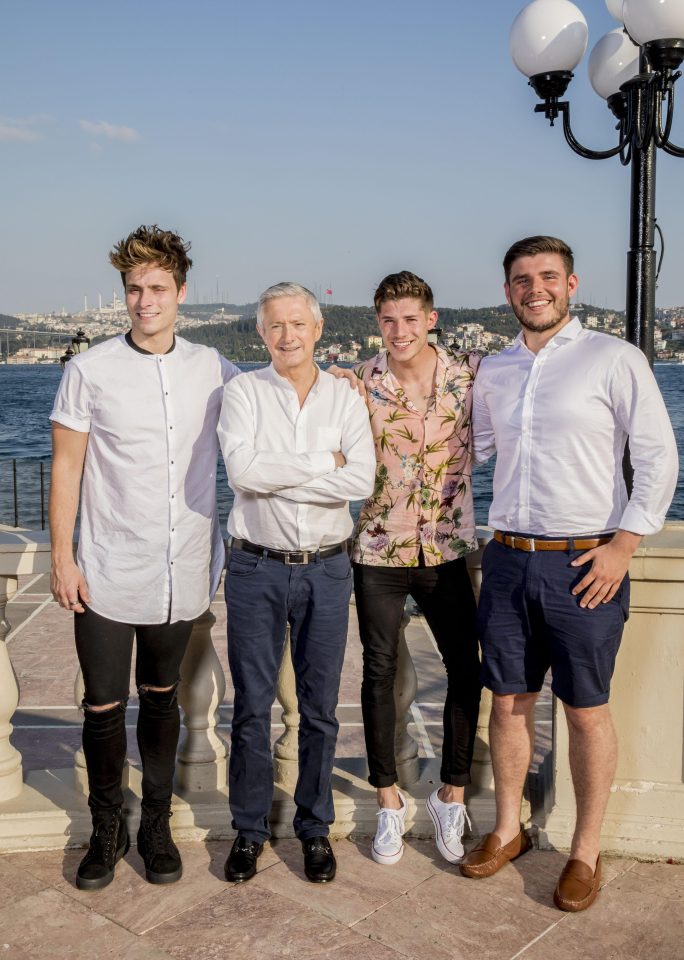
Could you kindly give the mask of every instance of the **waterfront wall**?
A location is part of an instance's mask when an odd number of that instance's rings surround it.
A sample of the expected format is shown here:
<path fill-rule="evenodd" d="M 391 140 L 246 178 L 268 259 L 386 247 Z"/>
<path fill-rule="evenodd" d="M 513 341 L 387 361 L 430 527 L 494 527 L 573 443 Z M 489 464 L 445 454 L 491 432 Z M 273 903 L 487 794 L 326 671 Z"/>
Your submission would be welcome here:
<path fill-rule="evenodd" d="M 668 524 L 662 534 L 646 539 L 631 563 L 632 605 L 614 678 L 611 702 L 619 739 L 620 759 L 605 821 L 603 844 L 605 851 L 649 858 L 684 858 L 684 522 Z M 90 831 L 82 757 L 77 754 L 74 770 L 36 771 L 22 779 L 21 756 L 10 744 L 11 718 L 17 705 L 18 689 L 5 643 L 9 628 L 4 616 L 6 604 L 16 588 L 17 575 L 47 572 L 50 561 L 50 546 L 46 534 L 0 530 L 0 849 L 32 849 L 85 842 Z M 210 637 L 214 618 L 209 613 L 197 623 L 184 672 L 189 680 L 180 695 L 185 714 L 179 757 L 178 791 L 174 803 L 174 830 L 179 836 L 196 838 L 231 835 L 226 816 L 226 760 L 224 744 L 214 736 L 218 707 L 224 693 L 223 674 Z M 397 737 L 402 784 L 410 799 L 412 835 L 430 834 L 421 800 L 433 789 L 438 773 L 438 761 L 418 760 L 418 748 L 408 732 L 409 707 L 416 690 L 415 670 L 404 642 L 396 692 L 398 711 Z M 568 762 L 568 737 L 562 708 L 554 704 L 554 747 L 545 808 L 537 808 L 533 821 L 527 803 L 522 816 L 537 829 L 541 846 L 568 849 L 574 825 L 575 807 Z M 276 746 L 277 791 L 273 814 L 274 833 L 281 836 L 291 834 L 292 792 L 296 769 L 297 708 L 291 669 L 285 657 L 277 695 L 282 706 L 285 731 Z M 364 757 L 335 764 L 336 835 L 373 833 L 376 809 L 374 791 L 367 785 Z M 491 829 L 494 817 L 492 774 L 487 729 L 490 699 L 486 693 L 482 704 L 469 806 L 475 833 Z M 127 771 L 134 820 L 137 815 L 139 772 Z M 480 553 L 470 558 L 471 575 L 477 590 L 480 574 Z M 481 543 L 489 535 L 482 529 Z"/>

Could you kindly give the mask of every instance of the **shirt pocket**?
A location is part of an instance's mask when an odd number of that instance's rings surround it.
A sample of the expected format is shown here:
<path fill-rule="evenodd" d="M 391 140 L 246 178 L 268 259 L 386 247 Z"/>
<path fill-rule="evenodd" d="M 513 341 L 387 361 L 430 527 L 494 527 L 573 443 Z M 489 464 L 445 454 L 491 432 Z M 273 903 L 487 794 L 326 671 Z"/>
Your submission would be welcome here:
<path fill-rule="evenodd" d="M 316 440 L 316 451 L 323 451 L 336 452 L 340 450 L 341 442 L 341 429 L 338 427 L 318 427 L 315 434 Z"/>

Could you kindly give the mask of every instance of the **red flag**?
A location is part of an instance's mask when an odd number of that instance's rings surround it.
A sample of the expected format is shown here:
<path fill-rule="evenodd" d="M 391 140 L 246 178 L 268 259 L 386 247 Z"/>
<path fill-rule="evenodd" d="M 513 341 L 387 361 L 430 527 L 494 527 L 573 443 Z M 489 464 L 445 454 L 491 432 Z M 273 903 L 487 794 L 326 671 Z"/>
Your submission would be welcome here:
<path fill-rule="evenodd" d="M 332 289 L 326 289 L 325 293 L 327 294 L 325 295 L 332 295 L 333 293 Z"/>

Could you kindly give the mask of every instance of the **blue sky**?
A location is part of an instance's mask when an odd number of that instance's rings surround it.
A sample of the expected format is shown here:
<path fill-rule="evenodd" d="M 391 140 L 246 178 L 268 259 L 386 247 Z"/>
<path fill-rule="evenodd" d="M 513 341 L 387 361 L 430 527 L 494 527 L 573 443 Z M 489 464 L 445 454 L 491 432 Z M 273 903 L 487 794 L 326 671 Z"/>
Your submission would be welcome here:
<path fill-rule="evenodd" d="M 143 221 L 173 227 L 194 245 L 188 299 L 215 299 L 216 288 L 234 302 L 251 301 L 270 283 L 290 278 L 322 290 L 331 285 L 335 303 L 369 304 L 377 282 L 389 271 L 413 268 L 433 285 L 439 305 L 478 306 L 503 302 L 500 260 L 509 243 L 530 233 L 547 232 L 565 237 L 575 249 L 581 284 L 578 299 L 623 309 L 628 228 L 629 173 L 617 161 L 589 162 L 572 154 L 561 133 L 532 111 L 536 98 L 508 57 L 508 29 L 523 3 L 500 0 L 467 3 L 442 0 L 347 0 L 343 3 L 303 0 L 192 0 L 119 0 L 114 4 L 68 0 L 8 0 L 3 6 L 2 105 L 0 109 L 0 150 L 3 157 L 0 312 L 77 308 L 101 294 L 108 300 L 119 280 L 106 260 L 110 245 Z M 658 215 L 667 245 L 657 305 L 684 304 L 681 276 L 684 162 L 661 154 L 658 159 Z M 569 90 L 577 136 L 596 149 L 614 144 L 613 116 L 589 86 L 584 59 Z M 590 27 L 590 46 L 615 25 L 602 0 L 579 0 Z M 674 140 L 684 141 L 683 99 L 675 123 Z"/>

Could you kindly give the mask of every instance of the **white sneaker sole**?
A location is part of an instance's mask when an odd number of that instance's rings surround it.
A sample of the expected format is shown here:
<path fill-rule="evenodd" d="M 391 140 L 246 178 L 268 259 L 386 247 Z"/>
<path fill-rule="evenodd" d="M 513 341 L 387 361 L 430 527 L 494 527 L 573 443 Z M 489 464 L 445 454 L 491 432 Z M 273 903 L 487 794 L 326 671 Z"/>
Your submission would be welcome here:
<path fill-rule="evenodd" d="M 373 844 L 371 850 L 372 859 L 377 863 L 383 865 L 392 865 L 398 862 L 402 858 L 404 851 L 403 842 L 401 847 L 397 853 L 388 855 L 378 852 Z"/>
<path fill-rule="evenodd" d="M 453 864 L 457 864 L 461 862 L 465 854 L 464 850 L 459 854 L 455 854 L 446 847 L 441 835 L 441 825 L 439 819 L 430 802 L 430 796 L 426 800 L 426 806 L 435 828 L 435 840 L 437 848 L 442 857 L 448 862 Z"/>

